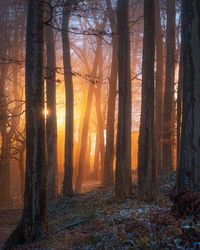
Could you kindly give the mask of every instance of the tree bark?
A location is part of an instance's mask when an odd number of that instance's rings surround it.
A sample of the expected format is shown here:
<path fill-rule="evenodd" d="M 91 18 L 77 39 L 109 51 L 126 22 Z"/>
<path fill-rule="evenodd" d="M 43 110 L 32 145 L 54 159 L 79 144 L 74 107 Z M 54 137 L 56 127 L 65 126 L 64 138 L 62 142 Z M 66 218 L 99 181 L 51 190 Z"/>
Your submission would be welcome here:
<path fill-rule="evenodd" d="M 9 146 L 8 143 L 7 124 L 8 115 L 7 112 L 7 102 L 5 90 L 5 82 L 7 74 L 8 68 L 7 66 L 2 66 L 1 70 L 0 81 L 0 95 L 1 113 L 0 111 L 1 119 L 1 125 L 0 123 L 2 141 L 1 144 L 1 156 L 0 154 L 1 159 L 0 164 L 0 203 L 9 201 L 10 199 L 10 175 L 9 171 L 10 165 L 9 167 L 8 157 L 9 153 L 8 150 Z"/>
<path fill-rule="evenodd" d="M 168 0 L 167 3 L 167 42 L 166 40 L 167 45 L 166 68 L 165 92 L 164 97 L 163 123 L 163 150 L 162 165 L 162 169 L 165 171 L 173 169 L 173 138 L 174 126 L 173 113 L 174 91 L 174 87 L 175 65 L 175 0 Z"/>
<path fill-rule="evenodd" d="M 64 75 L 65 83 L 66 106 L 65 132 L 65 156 L 64 171 L 63 192 L 66 196 L 67 195 L 71 196 L 73 192 L 72 180 L 73 176 L 73 123 L 74 116 L 73 112 L 74 98 L 73 90 L 72 73 L 71 65 L 70 46 L 69 34 L 68 29 L 69 31 L 69 26 L 70 14 L 72 9 L 72 5 L 73 1 L 71 0 L 67 0 L 65 6 L 63 10 L 62 29 L 63 54 Z"/>
<path fill-rule="evenodd" d="M 112 40 L 112 56 L 111 69 L 109 83 L 108 109 L 107 110 L 107 119 L 106 140 L 105 158 L 104 167 L 104 172 L 103 176 L 104 180 L 104 185 L 110 185 L 114 184 L 113 162 L 114 160 L 114 145 L 115 147 L 114 140 L 115 136 L 114 136 L 115 114 L 115 108 L 117 89 L 116 91 L 117 85 L 117 70 L 118 65 L 117 56 L 117 40 L 116 36 L 113 35 Z M 111 6 L 111 4 L 110 0 L 107 0 L 107 5 L 109 13 L 109 17 L 111 28 L 113 34 L 117 32 L 116 28 L 115 13 Z"/>
<path fill-rule="evenodd" d="M 98 126 L 99 136 L 100 150 L 101 160 L 101 164 L 100 179 L 103 184 L 104 163 L 105 155 L 104 132 L 104 126 L 102 113 L 101 102 L 101 90 L 103 75 L 103 54 L 102 47 L 101 49 L 99 59 L 99 83 L 97 80 L 97 85 L 96 83 L 94 94 L 95 92 L 96 106 L 96 111 Z"/>
<path fill-rule="evenodd" d="M 185 0 L 182 0 L 182 16 L 183 38 L 182 42 L 183 50 L 183 108 L 182 121 L 181 144 L 180 163 L 180 167 L 178 181 L 178 190 L 181 191 L 185 189 L 190 189 L 196 191 L 200 191 L 200 117 L 199 113 L 200 107 L 200 83 L 199 85 L 200 77 L 200 31 L 199 27 L 200 19 L 200 5 L 199 1 L 193 0 L 189 1 Z"/>
<path fill-rule="evenodd" d="M 161 145 L 162 137 L 163 116 L 163 72 L 164 74 L 163 65 L 164 65 L 163 58 L 163 49 L 164 51 L 163 44 L 163 39 L 161 23 L 160 12 L 160 0 L 156 0 L 155 17 L 156 15 L 156 24 L 155 28 L 156 28 L 155 32 L 156 36 L 155 35 L 156 43 L 156 59 L 157 63 L 156 72 L 156 76 L 155 97 L 155 125 L 156 155 L 155 159 L 156 163 L 156 172 L 160 172 L 162 164 L 162 143 Z"/>
<path fill-rule="evenodd" d="M 138 160 L 138 198 L 143 201 L 150 202 L 155 198 L 154 194 L 156 182 L 155 169 L 155 155 L 154 148 L 155 150 L 154 131 L 153 123 L 154 121 L 154 70 L 155 48 L 155 1 L 144 0 L 144 25 L 143 48 L 142 77 L 142 98 L 141 115 L 139 137 Z"/>
<path fill-rule="evenodd" d="M 115 196 L 121 198 L 128 196 L 131 192 L 131 134 L 131 87 L 130 64 L 130 45 L 129 22 L 129 0 L 118 0 L 117 7 L 117 20 L 118 42 L 118 70 L 119 92 L 118 115 L 117 143 L 116 163 L 115 182 Z"/>
<path fill-rule="evenodd" d="M 52 200 L 56 198 L 57 194 L 57 128 L 56 105 L 56 62 L 55 47 L 55 43 L 53 29 L 47 25 L 46 28 L 46 48 L 47 62 L 46 91 L 47 107 L 48 113 L 46 118 L 46 122 L 47 156 L 47 163 L 48 183 L 48 199 Z M 49 8 L 47 4 L 47 20 L 50 20 L 52 14 L 50 11 L 50 6 Z M 48 3 L 51 4 L 51 1 Z"/>

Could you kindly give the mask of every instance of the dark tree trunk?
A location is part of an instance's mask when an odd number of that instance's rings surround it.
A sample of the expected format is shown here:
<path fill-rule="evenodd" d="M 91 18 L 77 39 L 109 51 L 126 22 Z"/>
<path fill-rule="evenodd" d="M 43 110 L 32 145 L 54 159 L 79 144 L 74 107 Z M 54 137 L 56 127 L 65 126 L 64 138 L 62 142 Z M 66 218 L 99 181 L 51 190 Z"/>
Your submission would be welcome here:
<path fill-rule="evenodd" d="M 163 113 L 163 64 L 163 37 L 161 24 L 160 11 L 160 0 L 156 0 L 155 17 L 156 15 L 156 28 L 155 32 L 156 36 L 155 35 L 156 41 L 155 39 L 156 45 L 156 59 L 157 63 L 156 72 L 156 76 L 155 97 L 155 131 L 156 155 L 155 159 L 156 163 L 156 170 L 158 173 L 161 169 L 162 161 L 162 143 L 161 145 L 162 137 Z"/>
<path fill-rule="evenodd" d="M 2 137 L 1 145 L 0 166 L 0 203 L 2 202 L 6 202 L 10 200 L 10 183 L 9 176 L 10 176 L 9 172 L 8 155 L 8 151 L 7 153 L 8 148 L 7 129 L 6 130 L 8 114 L 7 113 L 7 102 L 5 90 L 5 82 L 7 74 L 8 68 L 7 66 L 3 65 L 1 66 L 0 83 L 0 102 L 1 108 L 0 115 L 0 119 L 1 139 Z"/>
<path fill-rule="evenodd" d="M 72 180 L 73 174 L 73 115 L 74 117 L 73 110 L 74 100 L 73 89 L 72 74 L 71 63 L 70 48 L 69 31 L 68 33 L 69 27 L 69 22 L 72 5 L 73 1 L 71 0 L 67 0 L 63 11 L 62 30 L 63 53 L 64 76 L 65 82 L 66 107 L 65 133 L 65 156 L 64 171 L 63 192 L 65 195 L 69 195 L 71 196 L 73 192 Z"/>
<path fill-rule="evenodd" d="M 47 107 L 48 113 L 46 119 L 46 135 L 47 143 L 47 162 L 48 184 L 48 199 L 55 199 L 57 195 L 57 128 L 56 105 L 56 62 L 55 47 L 55 43 L 53 29 L 47 25 L 46 28 L 46 43 L 47 65 L 46 88 L 47 97 L 46 95 L 47 101 Z M 47 4 L 47 20 L 50 20 L 51 14 L 50 9 Z"/>
<path fill-rule="evenodd" d="M 131 192 L 131 128 L 131 87 L 130 64 L 130 49 L 129 10 L 129 0 L 118 0 L 117 11 L 117 20 L 118 42 L 118 68 L 119 90 L 118 118 L 117 141 L 116 166 L 115 179 L 115 196 L 121 198 L 128 196 Z"/>
<path fill-rule="evenodd" d="M 200 19 L 200 2 L 196 0 L 182 0 L 182 16 L 183 38 L 182 42 L 183 56 L 183 105 L 182 122 L 181 143 L 180 166 L 178 182 L 178 190 L 191 189 L 196 191 L 200 191 L 200 118 L 199 114 L 200 106 L 200 59 L 200 31 L 199 27 Z"/>
<path fill-rule="evenodd" d="M 1 160 L 0 179 L 0 189 L 1 187 L 0 196 L 0 203 L 10 201 L 10 160 L 10 146 L 11 148 L 9 137 L 6 130 L 7 130 L 7 123 L 3 124 L 2 133 L 2 137 L 1 156 Z"/>
<path fill-rule="evenodd" d="M 2 141 L 1 146 L 1 160 L 0 165 L 1 163 L 0 172 L 0 203 L 3 202 L 8 202 L 10 199 L 10 166 L 9 161 L 10 161 L 9 157 L 10 153 L 10 148 L 9 141 L 10 143 L 9 137 L 7 131 L 7 121 L 8 117 L 7 112 L 7 103 L 5 91 L 3 91 L 3 95 L 2 116 L 2 120 L 1 127 L 2 125 L 1 132 Z"/>
<path fill-rule="evenodd" d="M 47 226 L 47 189 L 46 184 L 47 180 L 46 175 L 45 125 L 45 119 L 43 114 L 44 106 L 44 31 L 45 9 L 45 2 L 41 0 L 36 1 L 30 0 L 28 2 L 26 48 L 26 179 L 24 201 L 24 210 L 20 222 L 14 231 L 5 243 L 4 248 L 11 248 L 21 243 L 34 240 L 39 239 L 46 230 Z"/>
<path fill-rule="evenodd" d="M 101 49 L 99 59 L 99 77 L 100 81 L 96 83 L 94 94 L 95 92 L 96 106 L 96 112 L 98 125 L 99 139 L 100 146 L 101 164 L 101 169 L 100 173 L 101 177 L 100 179 L 102 183 L 103 181 L 104 165 L 105 153 L 104 134 L 104 125 L 102 112 L 101 103 L 101 87 L 103 83 L 102 81 L 103 77 L 103 52 L 101 47 Z"/>
<path fill-rule="evenodd" d="M 117 40 L 116 36 L 113 35 L 112 40 L 112 56 L 111 69 L 109 83 L 109 93 L 108 100 L 107 119 L 106 140 L 105 160 L 104 165 L 104 185 L 110 185 L 114 184 L 113 164 L 114 158 L 114 140 L 115 136 L 114 135 L 115 113 L 116 92 L 117 84 L 117 69 L 118 65 L 117 58 Z M 116 28 L 115 13 L 111 6 L 111 4 L 110 0 L 107 0 L 107 5 L 109 13 L 109 18 L 112 31 L 113 34 L 116 33 Z"/>
<path fill-rule="evenodd" d="M 156 181 L 155 172 L 155 155 L 154 148 L 155 150 L 154 133 L 153 123 L 154 121 L 154 70 L 155 48 L 155 31 L 154 27 L 155 23 L 155 1 L 144 0 L 144 25 L 143 48 L 142 78 L 142 100 L 141 115 L 139 137 L 138 162 L 138 197 L 140 200 L 148 202 L 153 200 L 155 198 L 154 195 Z"/>
<path fill-rule="evenodd" d="M 163 150 L 162 165 L 162 169 L 165 171 L 173 169 L 173 136 L 174 128 L 173 113 L 174 91 L 175 64 L 175 0 L 168 0 L 167 3 L 167 42 L 166 40 L 167 45 L 166 68 L 165 90 L 164 97 L 163 123 Z"/>

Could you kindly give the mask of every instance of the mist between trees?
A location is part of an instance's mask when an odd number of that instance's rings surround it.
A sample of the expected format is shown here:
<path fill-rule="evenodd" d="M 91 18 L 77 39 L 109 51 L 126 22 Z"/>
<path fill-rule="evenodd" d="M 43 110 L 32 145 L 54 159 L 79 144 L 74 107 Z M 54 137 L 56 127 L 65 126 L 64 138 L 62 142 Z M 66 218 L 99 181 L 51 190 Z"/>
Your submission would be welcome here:
<path fill-rule="evenodd" d="M 177 172 L 175 189 L 179 191 L 186 190 L 199 191 L 199 103 L 199 49 L 199 41 L 197 37 L 200 6 L 197 1 L 153 0 L 115 0 L 93 1 L 89 0 L 9 1 L 1 0 L 0 8 L 0 136 L 0 204 L 7 204 L 16 199 L 24 204 L 22 217 L 18 225 L 5 244 L 4 248 L 39 238 L 47 229 L 48 222 L 47 215 L 47 205 L 62 195 L 70 198 L 77 192 L 83 192 L 97 186 L 114 186 L 114 194 L 117 199 L 131 196 L 133 189 L 132 181 L 137 182 L 137 199 L 146 203 L 155 202 L 157 198 L 159 176 L 168 172 Z M 192 17 L 192 29 L 188 28 Z"/>

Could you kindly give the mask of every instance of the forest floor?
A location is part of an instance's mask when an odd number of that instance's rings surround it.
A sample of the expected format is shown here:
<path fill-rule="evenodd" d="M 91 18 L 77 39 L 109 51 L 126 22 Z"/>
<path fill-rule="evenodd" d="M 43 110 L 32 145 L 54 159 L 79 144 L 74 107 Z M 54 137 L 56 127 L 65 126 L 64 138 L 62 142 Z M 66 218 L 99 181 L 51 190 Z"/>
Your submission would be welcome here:
<path fill-rule="evenodd" d="M 180 219 L 176 219 L 172 216 L 171 209 L 172 204 L 169 199 L 169 192 L 173 189 L 175 181 L 175 173 L 170 173 L 162 176 L 159 181 L 159 189 L 157 202 L 153 204 L 145 204 L 137 201 L 136 192 L 137 186 L 134 182 L 133 187 L 134 190 L 132 196 L 123 200 L 116 200 L 114 197 L 113 188 L 97 188 L 81 194 L 76 194 L 71 198 L 60 197 L 49 206 L 49 229 L 45 236 L 39 241 L 22 246 L 18 249 L 107 249 L 200 249 L 200 231 L 199 224 L 192 225 L 188 222 L 189 218 Z M 21 211 L 21 207 L 19 203 L 14 207 L 9 209 L 5 207 L 0 209 L 0 247 L 16 225 L 20 217 Z"/>

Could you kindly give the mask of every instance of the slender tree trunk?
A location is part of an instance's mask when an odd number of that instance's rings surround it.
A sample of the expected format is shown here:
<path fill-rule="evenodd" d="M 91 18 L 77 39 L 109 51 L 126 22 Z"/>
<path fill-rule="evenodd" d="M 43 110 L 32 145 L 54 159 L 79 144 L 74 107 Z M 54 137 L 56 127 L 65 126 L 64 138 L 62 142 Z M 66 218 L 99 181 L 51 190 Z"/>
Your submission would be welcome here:
<path fill-rule="evenodd" d="M 6 202 L 10 201 L 10 161 L 10 142 L 8 138 L 8 135 L 6 130 L 7 124 L 5 124 L 7 123 L 3 124 L 2 133 L 2 137 L 1 156 L 1 161 L 0 180 L 0 188 L 3 188 L 1 189 L 0 198 L 0 203 L 2 202 Z"/>
<path fill-rule="evenodd" d="M 28 2 L 26 48 L 26 179 L 24 201 L 24 210 L 20 221 L 13 233 L 10 236 L 4 245 L 4 249 L 12 248 L 18 244 L 34 240 L 39 239 L 46 230 L 47 226 L 47 208 L 46 167 L 45 134 L 45 119 L 43 114 L 44 106 L 44 31 L 45 9 L 45 2 L 41 0 L 36 1 L 30 0 Z"/>
<path fill-rule="evenodd" d="M 115 114 L 116 93 L 117 83 L 117 70 L 118 65 L 117 56 L 117 40 L 116 36 L 113 35 L 112 40 L 112 56 L 111 69 L 109 83 L 109 93 L 108 100 L 107 119 L 106 140 L 105 158 L 104 167 L 104 176 L 103 174 L 104 181 L 104 185 L 110 185 L 114 184 L 113 162 L 114 160 L 114 141 L 115 136 L 114 136 Z M 116 33 L 116 28 L 115 13 L 113 9 L 111 8 L 111 4 L 110 0 L 107 0 L 107 5 L 109 13 L 109 18 L 111 26 L 112 32 L 113 34 Z"/>
<path fill-rule="evenodd" d="M 138 197 L 139 199 L 147 202 L 151 201 L 155 198 L 154 194 L 156 182 L 155 169 L 155 154 L 154 129 L 153 125 L 154 119 L 154 70 L 155 48 L 155 31 L 154 27 L 155 23 L 155 1 L 144 0 L 144 25 L 143 48 L 142 77 L 142 100 L 141 115 L 139 137 L 138 164 Z"/>
<path fill-rule="evenodd" d="M 131 193 L 131 129 L 131 87 L 130 64 L 130 45 L 129 22 L 129 0 L 118 0 L 117 11 L 117 18 L 118 40 L 118 68 L 119 90 L 118 118 L 117 141 L 116 168 L 115 177 L 115 196 L 123 198 Z"/>
<path fill-rule="evenodd" d="M 174 91 L 174 87 L 175 65 L 175 0 L 168 0 L 167 3 L 167 45 L 166 68 L 166 74 L 165 89 L 164 100 L 163 123 L 163 148 L 162 167 L 164 171 L 166 171 L 173 168 L 173 132 L 174 128 L 173 113 Z"/>
<path fill-rule="evenodd" d="M 68 33 L 70 15 L 73 1 L 71 0 L 67 0 L 63 11 L 62 30 L 63 53 L 64 76 L 65 82 L 66 107 L 65 133 L 65 160 L 64 167 L 65 173 L 64 171 L 63 193 L 66 195 L 72 195 L 73 191 L 72 181 L 73 173 L 73 115 L 73 107 L 74 103 L 73 88 L 71 63 L 70 48 L 69 31 Z"/>
<path fill-rule="evenodd" d="M 81 146 L 79 158 L 78 169 L 78 173 L 77 177 L 75 190 L 80 192 L 81 190 L 83 176 L 84 166 L 86 159 L 86 154 L 88 134 L 89 127 L 89 123 L 91 110 L 92 100 L 94 89 L 94 88 L 93 84 L 90 84 L 88 92 L 87 101 L 86 105 L 84 118 L 83 125 L 81 140 Z"/>
<path fill-rule="evenodd" d="M 47 101 L 47 107 L 48 113 L 46 119 L 46 131 L 47 137 L 46 135 L 47 143 L 47 157 L 48 187 L 48 199 L 55 199 L 57 195 L 57 128 L 56 105 L 56 62 L 55 47 L 55 43 L 53 29 L 47 25 L 46 28 L 46 43 L 47 65 L 46 88 L 47 97 L 46 95 Z M 47 4 L 47 19 L 49 20 L 51 17 L 50 9 Z M 48 2 L 51 4 L 51 1 Z"/>
<path fill-rule="evenodd" d="M 79 167 L 78 163 L 79 165 L 79 158 L 81 147 L 81 138 L 83 125 L 84 115 L 85 105 L 86 101 L 85 98 L 86 100 L 85 96 L 82 102 L 81 112 L 80 121 L 78 132 L 78 142 L 76 148 L 74 163 L 74 183 L 76 183 L 79 170 L 78 167 Z"/>
<path fill-rule="evenodd" d="M 160 12 L 160 0 L 156 0 L 156 9 L 155 7 L 156 13 L 155 11 L 156 19 L 156 59 L 157 63 L 156 74 L 155 98 L 155 125 L 156 155 L 156 170 L 158 173 L 161 169 L 162 163 L 162 143 L 161 145 L 162 137 L 163 116 L 163 71 L 164 73 L 163 66 L 163 39 L 161 23 Z"/>
<path fill-rule="evenodd" d="M 104 165 L 105 153 L 104 136 L 104 129 L 102 116 L 101 107 L 101 87 L 99 86 L 98 85 L 95 89 L 96 104 L 96 108 L 98 124 L 99 136 L 100 149 L 101 161 L 101 180 L 102 182 L 102 178 L 104 170 Z"/>
<path fill-rule="evenodd" d="M 5 92 L 4 95 L 4 101 L 2 109 L 5 110 L 1 113 L 3 114 L 2 125 L 1 134 L 2 138 L 1 149 L 1 159 L 0 178 L 0 189 L 1 187 L 0 196 L 0 202 L 8 202 L 10 199 L 10 166 L 9 162 L 10 148 L 8 135 L 7 130 L 7 117 L 8 119 L 7 112 L 7 102 L 5 96 Z"/>
<path fill-rule="evenodd" d="M 94 165 L 93 169 L 95 170 L 93 170 L 95 178 L 98 180 L 99 178 L 99 156 L 100 150 L 99 137 L 99 133 L 97 129 L 96 133 L 96 137 L 95 150 L 94 163 L 93 167 Z"/>
<path fill-rule="evenodd" d="M 10 200 L 10 193 L 9 172 L 9 166 L 7 163 L 8 159 L 7 158 L 7 151 L 8 147 L 7 142 L 8 142 L 7 137 L 7 128 L 6 130 L 7 122 L 7 103 L 5 89 L 5 82 L 7 74 L 8 68 L 8 67 L 3 65 L 2 67 L 1 65 L 0 85 L 0 106 L 1 104 L 0 119 L 1 117 L 0 123 L 2 142 L 1 141 L 0 169 L 0 203 L 5 202 Z"/>
<path fill-rule="evenodd" d="M 183 56 L 183 106 L 182 121 L 181 142 L 180 165 L 179 175 L 178 182 L 178 190 L 181 191 L 185 189 L 190 189 L 196 191 L 200 191 L 200 112 L 199 114 L 200 106 L 200 83 L 199 85 L 200 79 L 200 32 L 199 26 L 200 20 L 200 2 L 195 0 L 188 1 L 186 0 L 182 0 L 182 16 L 183 38 L 182 42 Z"/>
<path fill-rule="evenodd" d="M 101 182 L 103 182 L 104 164 L 105 154 L 104 135 L 104 127 L 102 111 L 101 104 L 101 89 L 103 78 L 103 52 L 101 47 L 101 50 L 99 60 L 99 77 L 100 81 L 96 83 L 95 90 L 96 106 L 96 111 L 98 124 L 99 138 L 100 147 L 101 163 L 101 169 L 100 173 L 101 177 Z"/>

